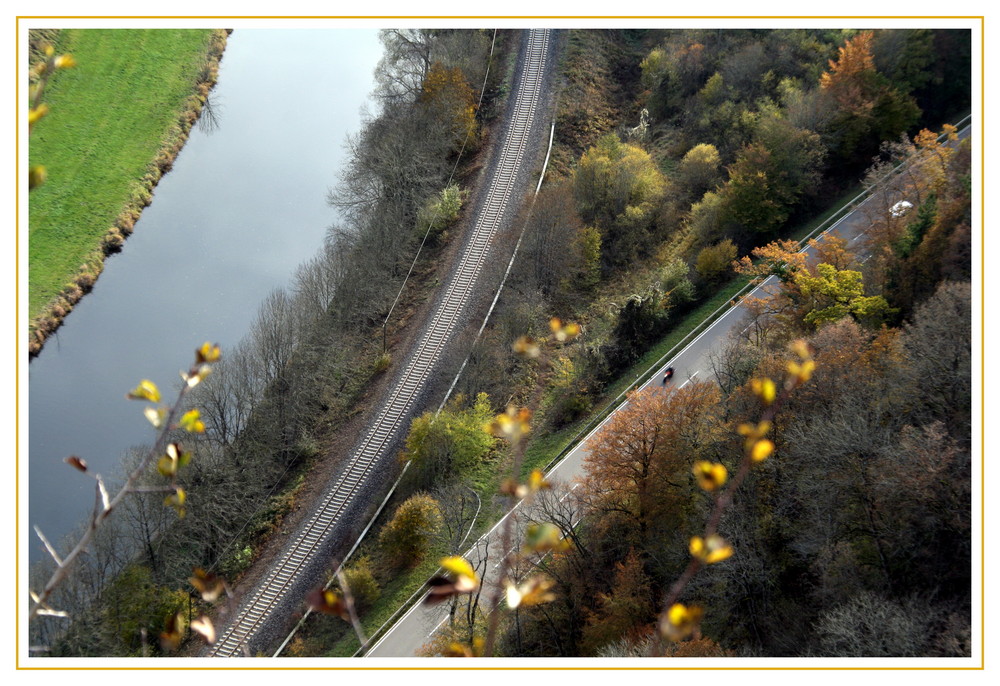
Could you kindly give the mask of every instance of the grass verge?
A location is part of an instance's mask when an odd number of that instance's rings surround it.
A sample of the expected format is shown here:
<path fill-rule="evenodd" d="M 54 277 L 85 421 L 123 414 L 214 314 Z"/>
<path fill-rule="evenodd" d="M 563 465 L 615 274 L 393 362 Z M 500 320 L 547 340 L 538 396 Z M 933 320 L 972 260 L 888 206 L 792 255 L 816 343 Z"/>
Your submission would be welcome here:
<path fill-rule="evenodd" d="M 69 29 L 58 32 L 55 46 L 58 54 L 72 54 L 79 66 L 58 72 L 45 89 L 44 100 L 52 112 L 34 127 L 29 144 L 29 163 L 45 165 L 49 180 L 31 192 L 29 206 L 29 351 L 33 356 L 81 296 L 93 286 L 106 255 L 119 249 L 142 210 L 151 200 L 151 190 L 175 160 L 214 83 L 227 32 L 219 30 L 120 29 L 98 30 Z"/>

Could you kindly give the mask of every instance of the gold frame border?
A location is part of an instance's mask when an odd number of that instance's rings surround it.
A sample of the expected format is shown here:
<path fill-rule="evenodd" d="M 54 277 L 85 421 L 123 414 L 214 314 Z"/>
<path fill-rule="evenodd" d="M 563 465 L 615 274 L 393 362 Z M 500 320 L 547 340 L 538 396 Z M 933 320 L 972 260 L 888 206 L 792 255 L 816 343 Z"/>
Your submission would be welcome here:
<path fill-rule="evenodd" d="M 985 51 L 985 15 L 601 15 L 17 15 L 15 32 L 16 66 L 15 95 L 16 116 L 15 135 L 15 327 L 17 331 L 15 348 L 15 671 L 358 671 L 807 671 L 811 670 L 856 671 L 985 671 L 985 323 Z M 334 666 L 186 667 L 130 667 L 107 666 L 93 667 L 76 667 L 22 666 L 18 648 L 21 627 L 20 574 L 20 362 L 21 358 L 20 303 L 20 150 L 21 108 L 20 99 L 21 55 L 20 36 L 22 19 L 125 19 L 148 20 L 179 19 L 296 20 L 435 19 L 553 19 L 584 20 L 616 19 L 637 20 L 705 19 L 718 20 L 745 19 L 765 20 L 770 19 L 838 20 L 923 19 L 978 20 L 980 45 L 980 158 L 979 162 L 980 200 L 980 549 L 980 666 L 940 667 L 899 666 L 791 667 L 770 666 L 754 667 L 629 667 L 590 666 L 484 667 L 475 666 L 434 667 L 346 667 Z"/>

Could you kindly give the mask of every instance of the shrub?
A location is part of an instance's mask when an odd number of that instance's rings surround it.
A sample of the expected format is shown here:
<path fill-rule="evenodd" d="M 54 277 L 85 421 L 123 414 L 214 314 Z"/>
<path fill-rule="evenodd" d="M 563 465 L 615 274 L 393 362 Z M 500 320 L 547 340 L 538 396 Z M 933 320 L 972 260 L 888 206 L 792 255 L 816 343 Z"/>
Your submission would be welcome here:
<path fill-rule="evenodd" d="M 381 590 L 372 570 L 371 561 L 368 556 L 363 556 L 343 571 L 343 575 L 354 601 L 356 611 L 359 615 L 371 607 L 380 596 Z"/>
<path fill-rule="evenodd" d="M 384 561 L 387 567 L 395 570 L 412 567 L 418 564 L 426 553 L 431 539 L 441 524 L 441 514 L 438 502 L 427 493 L 418 493 L 408 499 L 399 506 L 391 519 L 382 529 L 379 536 L 379 543 Z"/>
<path fill-rule="evenodd" d="M 732 262 L 737 257 L 737 249 L 731 239 L 725 239 L 700 251 L 696 260 L 695 268 L 700 277 L 709 283 L 714 283 L 722 279 L 729 270 Z"/>
<path fill-rule="evenodd" d="M 457 184 L 451 184 L 442 190 L 440 194 L 430 199 L 418 213 L 416 228 L 417 238 L 422 240 L 426 232 L 428 242 L 436 242 L 442 236 L 446 229 L 456 221 L 460 213 L 464 201 L 468 192 L 461 190 Z"/>

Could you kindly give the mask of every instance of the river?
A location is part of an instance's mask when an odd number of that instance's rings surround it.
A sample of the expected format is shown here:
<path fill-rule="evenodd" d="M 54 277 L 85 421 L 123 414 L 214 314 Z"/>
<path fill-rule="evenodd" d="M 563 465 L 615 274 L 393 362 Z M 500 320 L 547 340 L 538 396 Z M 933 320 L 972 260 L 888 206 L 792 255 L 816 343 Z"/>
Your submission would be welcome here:
<path fill-rule="evenodd" d="M 157 383 L 169 401 L 179 380 L 178 372 L 191 364 L 194 349 L 207 340 L 219 343 L 223 349 L 238 342 L 249 327 L 261 300 L 273 289 L 287 285 L 295 268 L 320 248 L 326 229 L 338 219 L 324 199 L 345 159 L 345 138 L 360 127 L 362 110 L 373 87 L 373 71 L 382 53 L 375 29 L 238 29 L 230 35 L 212 97 L 220 115 L 217 129 L 196 126 L 170 172 L 164 176 L 120 254 L 110 257 L 93 291 L 83 299 L 29 367 L 29 518 L 23 536 L 36 524 L 51 541 L 61 540 L 86 518 L 94 503 L 94 481 L 63 463 L 66 456 L 78 455 L 95 471 L 110 477 L 120 474 L 121 455 L 131 446 L 151 443 L 155 433 L 142 414 L 144 404 L 126 400 L 124 395 L 145 377 Z M 30 532 L 30 562 L 44 555 L 38 538 Z"/>

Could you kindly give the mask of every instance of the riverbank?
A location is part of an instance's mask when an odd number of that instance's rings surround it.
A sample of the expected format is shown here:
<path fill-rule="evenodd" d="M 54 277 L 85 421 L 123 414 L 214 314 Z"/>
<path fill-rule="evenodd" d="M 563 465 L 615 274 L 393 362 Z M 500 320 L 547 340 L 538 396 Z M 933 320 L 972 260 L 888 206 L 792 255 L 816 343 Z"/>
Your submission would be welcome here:
<path fill-rule="evenodd" d="M 60 54 L 72 54 L 79 66 L 59 73 L 46 88 L 45 100 L 52 112 L 33 129 L 29 151 L 30 164 L 43 164 L 48 170 L 48 182 L 31 192 L 29 207 L 29 356 L 37 356 L 46 340 L 95 283 L 108 255 L 120 250 L 163 174 L 170 169 L 201 113 L 215 81 L 228 34 L 227 30 L 129 30 L 65 30 L 49 36 Z"/>

